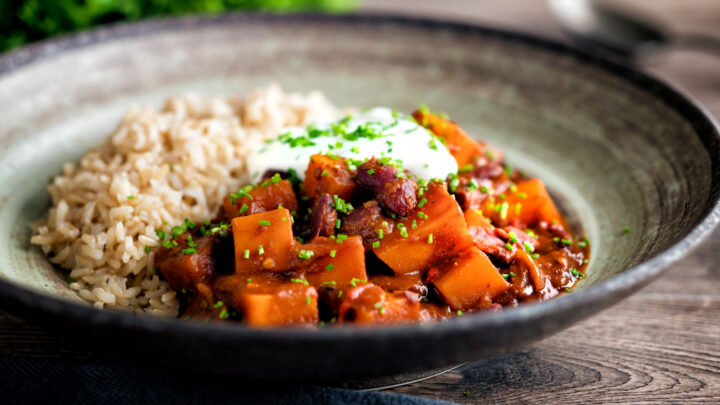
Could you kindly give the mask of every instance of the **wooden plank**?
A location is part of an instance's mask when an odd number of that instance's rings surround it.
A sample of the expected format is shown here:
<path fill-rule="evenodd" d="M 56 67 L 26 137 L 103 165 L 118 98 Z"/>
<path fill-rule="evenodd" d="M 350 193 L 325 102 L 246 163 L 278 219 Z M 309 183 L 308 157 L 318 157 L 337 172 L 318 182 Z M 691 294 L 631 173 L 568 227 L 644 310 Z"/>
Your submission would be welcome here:
<path fill-rule="evenodd" d="M 664 294 L 643 293 L 624 301 L 616 307 L 548 339 L 518 352 L 470 364 L 430 380 L 392 389 L 391 392 L 463 402 L 578 403 L 618 402 L 655 403 L 663 401 L 687 402 L 694 401 L 717 401 L 720 394 L 720 296 L 668 296 Z"/>

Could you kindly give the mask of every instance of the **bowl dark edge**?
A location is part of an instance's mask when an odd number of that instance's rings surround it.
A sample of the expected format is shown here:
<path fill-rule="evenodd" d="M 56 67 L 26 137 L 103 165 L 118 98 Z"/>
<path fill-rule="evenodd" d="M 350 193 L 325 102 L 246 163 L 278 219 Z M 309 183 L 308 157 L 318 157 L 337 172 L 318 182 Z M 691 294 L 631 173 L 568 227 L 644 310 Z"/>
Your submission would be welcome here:
<path fill-rule="evenodd" d="M 354 15 L 292 14 L 280 15 L 258 14 L 226 14 L 217 16 L 197 16 L 148 20 L 136 23 L 124 23 L 43 41 L 0 56 L 0 77 L 20 67 L 58 54 L 62 52 L 117 39 L 157 32 L 220 24 L 237 24 L 245 22 L 309 22 L 321 24 L 391 24 L 453 31 L 491 37 L 535 47 L 574 58 L 579 61 L 596 66 L 652 94 L 678 113 L 689 122 L 705 147 L 711 160 L 711 188 L 704 210 L 690 233 L 665 251 L 623 273 L 588 287 L 577 293 L 566 294 L 544 303 L 524 305 L 501 313 L 480 313 L 430 325 L 401 325 L 373 328 L 346 327 L 317 330 L 282 329 L 276 330 L 260 330 L 232 325 L 187 323 L 130 314 L 117 311 L 100 310 L 33 291 L 8 281 L 0 280 L 0 304 L 10 312 L 29 319 L 58 323 L 64 319 L 76 323 L 91 323 L 98 327 L 119 328 L 144 333 L 175 333 L 189 336 L 211 336 L 215 342 L 234 338 L 255 341 L 284 340 L 291 339 L 296 342 L 311 341 L 342 341 L 356 339 L 421 338 L 425 335 L 440 333 L 447 336 L 484 328 L 496 328 L 504 324 L 521 326 L 528 318 L 546 318 L 555 313 L 567 314 L 571 320 L 565 327 L 585 317 L 571 315 L 577 307 L 590 307 L 595 312 L 613 305 L 658 277 L 670 265 L 689 253 L 708 237 L 720 220 L 720 126 L 704 107 L 683 92 L 657 78 L 615 61 L 609 60 L 566 44 L 528 34 L 462 23 L 396 16 L 364 14 Z M 559 330 L 539 332 L 543 337 Z"/>

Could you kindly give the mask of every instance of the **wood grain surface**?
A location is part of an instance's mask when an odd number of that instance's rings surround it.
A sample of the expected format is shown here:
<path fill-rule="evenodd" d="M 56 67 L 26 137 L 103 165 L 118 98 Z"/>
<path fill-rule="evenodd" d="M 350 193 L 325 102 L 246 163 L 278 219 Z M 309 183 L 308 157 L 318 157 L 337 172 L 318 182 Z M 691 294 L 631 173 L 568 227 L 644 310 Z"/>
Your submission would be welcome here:
<path fill-rule="evenodd" d="M 428 380 L 388 390 L 392 392 L 469 403 L 660 403 L 720 402 L 720 268 L 720 231 L 716 233 L 694 253 L 675 265 L 661 278 L 642 291 L 612 308 L 565 331 L 515 353 L 466 365 L 456 370 Z M 479 23 L 529 32 L 564 40 L 562 32 L 554 23 L 542 0 L 455 0 L 449 1 L 427 0 L 365 0 L 365 9 L 374 12 L 400 13 Z M 641 66 L 681 87 L 705 105 L 716 117 L 720 117 L 720 59 L 702 53 L 674 49 L 663 53 L 659 59 Z M 649 0 L 615 1 L 651 16 L 677 31 L 696 31 L 720 36 L 720 3 L 716 0 Z M 65 341 L 19 319 L 0 313 L 0 354 L 82 359 L 89 356 Z"/>

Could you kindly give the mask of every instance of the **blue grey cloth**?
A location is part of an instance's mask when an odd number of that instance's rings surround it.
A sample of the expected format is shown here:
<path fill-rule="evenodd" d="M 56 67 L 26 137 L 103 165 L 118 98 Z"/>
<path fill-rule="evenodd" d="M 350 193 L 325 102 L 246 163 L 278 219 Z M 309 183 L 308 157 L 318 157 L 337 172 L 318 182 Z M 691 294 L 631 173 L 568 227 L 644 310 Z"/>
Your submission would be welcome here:
<path fill-rule="evenodd" d="M 108 363 L 95 363 L 9 356 L 0 358 L 0 401 L 4 404 L 33 404 L 37 403 L 60 404 L 221 404 L 229 403 L 246 404 L 413 404 L 442 404 L 446 402 L 401 395 L 395 395 L 378 392 L 362 392 L 339 388 L 292 384 L 280 382 L 268 383 L 248 382 L 234 378 L 187 375 Z"/>

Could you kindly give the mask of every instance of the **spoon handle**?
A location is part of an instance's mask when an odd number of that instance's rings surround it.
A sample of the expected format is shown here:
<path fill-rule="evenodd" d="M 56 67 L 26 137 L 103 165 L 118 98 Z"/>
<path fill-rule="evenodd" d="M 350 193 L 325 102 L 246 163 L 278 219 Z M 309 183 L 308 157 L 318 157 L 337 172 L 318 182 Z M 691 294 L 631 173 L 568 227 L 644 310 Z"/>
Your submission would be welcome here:
<path fill-rule="evenodd" d="M 709 52 L 707 53 L 712 53 L 720 57 L 720 37 L 716 37 L 702 34 L 693 33 L 691 34 L 682 34 L 673 39 L 673 45 L 678 48 L 695 50 Z"/>

